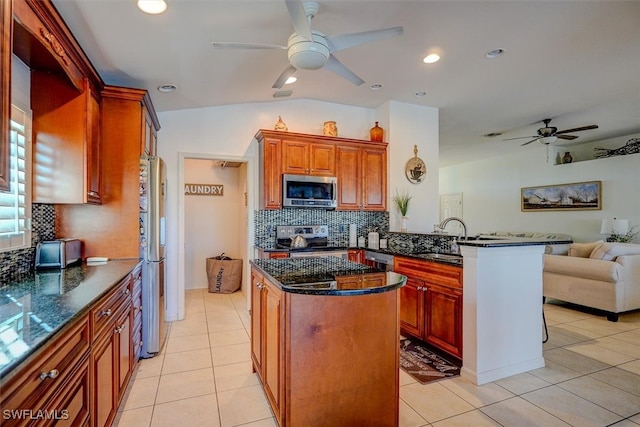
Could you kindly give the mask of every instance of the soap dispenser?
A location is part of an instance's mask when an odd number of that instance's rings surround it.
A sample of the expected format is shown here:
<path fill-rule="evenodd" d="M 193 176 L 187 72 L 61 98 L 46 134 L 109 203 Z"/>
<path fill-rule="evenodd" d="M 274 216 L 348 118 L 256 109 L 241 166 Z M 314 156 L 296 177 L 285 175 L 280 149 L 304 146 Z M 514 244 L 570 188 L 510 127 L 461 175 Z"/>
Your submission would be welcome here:
<path fill-rule="evenodd" d="M 459 248 L 456 237 L 455 237 L 451 243 L 451 248 L 450 246 L 451 253 L 455 254 L 459 254 Z"/>

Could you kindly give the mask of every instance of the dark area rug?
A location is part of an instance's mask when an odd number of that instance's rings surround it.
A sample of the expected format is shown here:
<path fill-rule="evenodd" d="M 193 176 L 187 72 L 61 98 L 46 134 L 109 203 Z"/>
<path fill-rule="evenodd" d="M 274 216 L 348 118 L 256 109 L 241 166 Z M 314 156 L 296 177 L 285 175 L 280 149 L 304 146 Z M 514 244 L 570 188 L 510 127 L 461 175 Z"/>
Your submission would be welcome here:
<path fill-rule="evenodd" d="M 428 348 L 423 343 L 406 338 L 400 340 L 400 367 L 408 374 L 419 382 L 423 384 L 430 382 L 458 376 L 460 373 L 460 367 L 451 361 L 444 358 Z"/>

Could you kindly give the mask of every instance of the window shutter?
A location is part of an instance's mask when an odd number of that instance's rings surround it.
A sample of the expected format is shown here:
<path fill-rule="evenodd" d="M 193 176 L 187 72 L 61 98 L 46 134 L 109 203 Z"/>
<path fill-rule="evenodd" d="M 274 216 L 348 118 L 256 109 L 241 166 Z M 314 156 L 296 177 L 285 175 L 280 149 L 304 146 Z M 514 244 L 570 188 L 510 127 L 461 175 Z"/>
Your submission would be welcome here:
<path fill-rule="evenodd" d="M 9 192 L 0 192 L 0 250 L 6 250 L 30 247 L 30 219 L 31 211 L 29 178 L 30 168 L 30 142 L 29 138 L 30 132 L 30 114 L 12 105 L 12 115 L 10 125 L 10 169 L 9 174 L 10 188 Z"/>

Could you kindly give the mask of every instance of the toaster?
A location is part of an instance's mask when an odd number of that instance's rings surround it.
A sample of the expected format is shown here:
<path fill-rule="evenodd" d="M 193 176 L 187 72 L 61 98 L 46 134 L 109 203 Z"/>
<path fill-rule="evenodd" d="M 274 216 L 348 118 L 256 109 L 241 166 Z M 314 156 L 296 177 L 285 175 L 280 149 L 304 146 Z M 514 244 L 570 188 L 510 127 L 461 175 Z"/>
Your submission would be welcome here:
<path fill-rule="evenodd" d="M 62 269 L 82 262 L 81 252 L 81 242 L 79 239 L 67 238 L 48 241 L 42 241 L 37 244 L 35 260 L 35 269 L 51 269 L 55 268 Z"/>

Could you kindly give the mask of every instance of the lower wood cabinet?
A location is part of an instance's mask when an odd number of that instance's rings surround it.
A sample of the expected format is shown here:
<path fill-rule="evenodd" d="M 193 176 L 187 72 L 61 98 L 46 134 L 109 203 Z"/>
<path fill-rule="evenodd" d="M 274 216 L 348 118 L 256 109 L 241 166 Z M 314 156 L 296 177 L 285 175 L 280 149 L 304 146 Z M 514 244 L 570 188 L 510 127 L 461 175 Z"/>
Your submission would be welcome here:
<path fill-rule="evenodd" d="M 49 342 L 21 369 L 2 380 L 0 397 L 2 426 L 83 426 L 102 427 L 111 425 L 128 384 L 137 358 L 134 329 L 138 327 L 136 313 L 132 301 L 132 289 L 136 289 L 140 263 L 135 269 L 77 320 L 70 325 L 56 338 Z"/>
<path fill-rule="evenodd" d="M 462 358 L 462 308 L 463 294 L 462 267 L 401 257 L 395 257 L 394 272 L 407 276 L 407 283 L 401 290 L 400 318 L 401 332 L 422 340 L 460 359 Z"/>

